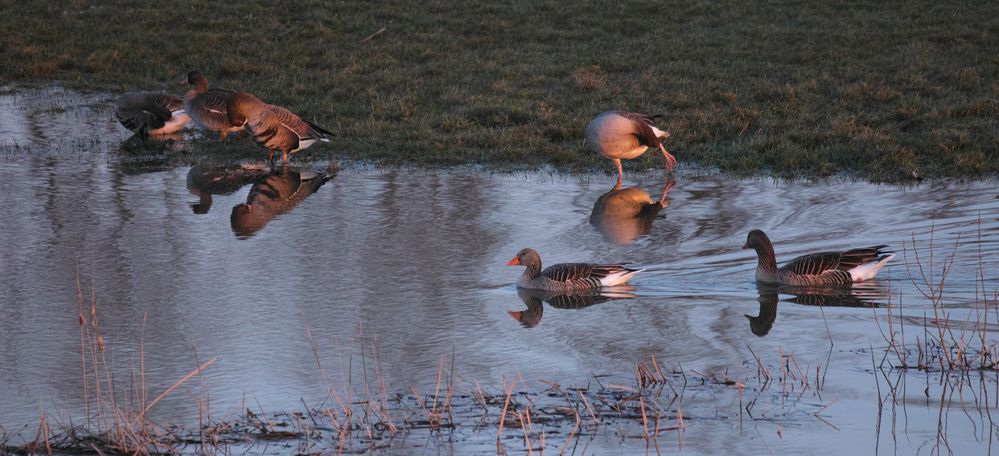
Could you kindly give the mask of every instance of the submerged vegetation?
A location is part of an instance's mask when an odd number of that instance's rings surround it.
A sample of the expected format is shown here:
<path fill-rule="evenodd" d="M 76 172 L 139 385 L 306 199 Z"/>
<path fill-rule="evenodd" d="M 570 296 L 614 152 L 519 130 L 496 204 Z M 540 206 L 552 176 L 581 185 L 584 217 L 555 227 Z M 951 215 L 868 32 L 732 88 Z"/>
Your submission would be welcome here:
<path fill-rule="evenodd" d="M 730 1 L 650 4 L 646 2 L 513 3 L 305 2 L 289 7 L 251 0 L 218 4 L 175 2 L 168 5 L 121 2 L 3 2 L 0 84 L 46 84 L 56 80 L 73 87 L 118 93 L 129 90 L 184 91 L 179 81 L 190 68 L 204 71 L 212 85 L 251 91 L 336 131 L 333 156 L 377 162 L 428 165 L 484 164 L 506 168 L 532 168 L 546 163 L 562 170 L 613 169 L 582 143 L 584 124 L 601 110 L 621 109 L 660 114 L 673 136 L 666 146 L 684 162 L 739 173 L 822 176 L 844 172 L 878 180 L 997 175 L 999 163 L 999 4 L 984 2 L 790 2 L 763 4 Z M 651 152 L 630 166 L 662 168 L 661 158 Z M 295 158 L 326 157 L 331 148 L 318 147 Z"/>

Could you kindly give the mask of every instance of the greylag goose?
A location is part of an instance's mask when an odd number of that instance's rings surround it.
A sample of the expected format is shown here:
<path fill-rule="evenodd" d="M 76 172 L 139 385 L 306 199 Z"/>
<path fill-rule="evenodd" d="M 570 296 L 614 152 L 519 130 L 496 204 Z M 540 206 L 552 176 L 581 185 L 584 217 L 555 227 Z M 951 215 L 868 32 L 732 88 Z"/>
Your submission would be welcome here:
<path fill-rule="evenodd" d="M 633 243 L 638 237 L 649 234 L 653 222 L 663 209 L 669 206 L 667 195 L 669 191 L 675 184 L 675 180 L 669 179 L 665 185 L 661 198 L 657 201 L 652 200 L 650 194 L 638 187 L 633 187 L 621 189 L 619 185 L 599 197 L 594 205 L 588 222 L 600 231 L 608 241 L 620 245 Z"/>
<path fill-rule="evenodd" d="M 329 142 L 334 134 L 319 126 L 305 120 L 288 110 L 282 107 L 265 103 L 253 95 L 246 92 L 237 92 L 229 98 L 227 106 L 228 119 L 231 125 L 245 129 L 253 135 L 255 142 L 268 150 L 268 159 L 273 163 L 275 151 L 281 151 L 283 162 L 287 163 L 289 154 L 298 152 L 309 147 L 317 141 Z"/>
<path fill-rule="evenodd" d="M 623 178 L 623 171 L 621 159 L 634 159 L 645 153 L 649 147 L 659 147 L 662 152 L 667 163 L 667 170 L 672 171 L 678 161 L 664 147 L 662 142 L 670 136 L 668 132 L 663 131 L 652 125 L 653 116 L 623 111 L 609 111 L 600 114 L 587 125 L 586 132 L 586 139 L 593 151 L 609 159 L 613 160 L 620 174 L 616 185 L 621 185 Z"/>
<path fill-rule="evenodd" d="M 797 286 L 824 285 L 846 285 L 873 278 L 884 265 L 895 256 L 894 252 L 886 250 L 888 245 L 881 245 L 850 250 L 843 252 L 825 252 L 810 254 L 798 257 L 778 268 L 772 243 L 762 230 L 753 230 L 748 235 L 743 249 L 753 248 L 758 256 L 758 266 L 756 272 L 757 282 L 772 283 Z"/>
<path fill-rule="evenodd" d="M 230 124 L 226 112 L 226 105 L 229 98 L 235 91 L 217 88 L 208 89 L 208 80 L 198 71 L 190 71 L 187 75 L 185 82 L 193 87 L 185 93 L 183 104 L 185 110 L 195 125 L 202 129 L 219 132 L 223 140 L 229 133 L 241 131 L 243 126 L 234 127 Z"/>
<path fill-rule="evenodd" d="M 579 290 L 594 289 L 624 284 L 643 269 L 633 269 L 617 264 L 566 263 L 553 265 L 543 270 L 539 252 L 526 247 L 507 263 L 507 266 L 521 265 L 527 267 L 522 276 L 518 279 L 517 286 L 521 288 L 560 292 Z"/>
<path fill-rule="evenodd" d="M 115 104 L 115 114 L 117 119 L 124 127 L 141 136 L 169 134 L 179 131 L 191 120 L 183 108 L 183 100 L 179 97 L 166 94 L 129 92 L 118 97 Z"/>

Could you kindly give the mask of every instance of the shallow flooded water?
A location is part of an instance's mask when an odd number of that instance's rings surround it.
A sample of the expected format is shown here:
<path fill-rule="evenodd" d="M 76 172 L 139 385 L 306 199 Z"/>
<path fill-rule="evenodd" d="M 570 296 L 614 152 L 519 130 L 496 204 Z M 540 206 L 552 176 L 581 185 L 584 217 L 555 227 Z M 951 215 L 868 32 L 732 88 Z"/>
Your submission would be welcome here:
<path fill-rule="evenodd" d="M 324 400 L 326 382 L 356 382 L 363 363 L 377 363 L 388 392 L 433 391 L 442 359 L 453 360 L 460 390 L 498 389 L 505 379 L 521 378 L 528 388 L 546 389 L 544 381 L 582 385 L 602 380 L 627 384 L 637 364 L 654 356 L 662 365 L 706 378 L 746 384 L 748 403 L 760 377 L 757 359 L 778 378 L 784 366 L 823 386 L 787 396 L 798 402 L 790 413 L 762 395 L 744 425 L 731 395 L 700 397 L 683 412 L 706 418 L 688 420 L 683 451 L 697 454 L 783 452 L 838 454 L 848 451 L 909 453 L 946 448 L 963 455 L 989 450 L 994 432 L 988 410 L 999 397 L 994 370 L 970 371 L 983 387 L 953 391 L 945 374 L 892 369 L 884 360 L 889 332 L 902 328 L 909 345 L 944 324 L 969 346 L 995 346 L 999 281 L 999 193 L 995 182 L 940 182 L 898 187 L 842 180 L 793 183 L 681 171 L 672 184 L 660 175 L 625 171 L 626 190 L 612 190 L 615 176 L 566 176 L 543 173 L 498 174 L 460 170 L 438 171 L 342 167 L 319 161 L 272 171 L 262 163 L 264 152 L 248 141 L 232 142 L 254 158 L 226 164 L 200 155 L 201 142 L 192 131 L 170 141 L 136 141 L 112 119 L 104 97 L 56 93 L 0 96 L 0 187 L 5 195 L 0 224 L 0 426 L 9 431 L 37 422 L 41 413 L 74 417 L 82 410 L 78 282 L 87 303 L 94 299 L 108 358 L 124 384 L 141 360 L 150 395 L 161 393 L 209 357 L 217 359 L 196 381 L 184 385 L 151 411 L 160 422 L 196 423 L 206 394 L 217 416 L 244 410 L 287 411 Z M 810 252 L 886 244 L 899 253 L 875 281 L 836 293 L 758 288 L 754 281 L 755 253 L 741 248 L 749 229 L 763 228 L 774 241 L 779 262 Z M 503 266 L 524 246 L 537 249 L 545 262 L 627 262 L 646 269 L 612 297 L 561 299 L 518 292 L 514 284 L 523 269 Z M 922 292 L 946 270 L 942 307 L 936 309 Z M 645 446 L 621 441 L 593 446 L 611 454 Z M 489 445 L 474 442 L 468 448 L 489 453 Z M 313 157 L 335 148 L 319 144 Z"/>

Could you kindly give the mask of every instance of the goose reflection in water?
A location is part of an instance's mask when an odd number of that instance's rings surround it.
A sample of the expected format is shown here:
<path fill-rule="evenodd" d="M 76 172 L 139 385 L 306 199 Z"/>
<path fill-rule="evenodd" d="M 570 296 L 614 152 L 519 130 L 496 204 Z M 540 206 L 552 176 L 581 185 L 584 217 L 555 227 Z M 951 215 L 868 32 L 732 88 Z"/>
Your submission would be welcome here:
<path fill-rule="evenodd" d="M 240 239 L 252 236 L 276 216 L 289 212 L 333 177 L 334 171 L 323 173 L 296 170 L 286 166 L 281 166 L 253 184 L 247 197 L 247 202 L 233 207 L 231 215 L 231 228 Z"/>
<path fill-rule="evenodd" d="M 187 190 L 199 198 L 199 202 L 192 204 L 192 209 L 195 214 L 207 214 L 212 205 L 212 195 L 230 195 L 244 186 L 265 178 L 270 172 L 270 167 L 262 164 L 234 164 L 218 166 L 199 165 L 192 166 L 187 175 Z"/>
<path fill-rule="evenodd" d="M 540 324 L 544 309 L 543 302 L 547 302 L 552 307 L 558 309 L 581 309 L 610 300 L 635 298 L 635 295 L 631 293 L 632 287 L 624 285 L 607 289 L 584 291 L 566 294 L 541 290 L 518 288 L 518 295 L 528 308 L 520 311 L 508 311 L 509 315 L 520 322 L 526 328 L 530 328 Z"/>
<path fill-rule="evenodd" d="M 660 212 L 670 205 L 666 195 L 675 184 L 675 180 L 671 179 L 666 182 L 661 198 L 655 202 L 647 192 L 638 187 L 621 188 L 619 184 L 608 192 L 600 196 L 595 203 L 589 220 L 591 225 L 597 228 L 609 242 L 621 245 L 633 243 L 638 237 L 649 234 L 653 222 Z"/>
<path fill-rule="evenodd" d="M 846 307 L 880 307 L 878 300 L 887 299 L 888 295 L 875 280 L 866 282 L 861 286 L 836 288 L 822 287 L 797 287 L 762 284 L 757 284 L 759 308 L 758 315 L 754 316 L 746 314 L 745 317 L 749 320 L 751 332 L 760 337 L 767 335 L 772 328 L 776 319 L 779 294 L 788 294 L 792 296 L 784 301 L 797 304 L 811 306 Z"/>

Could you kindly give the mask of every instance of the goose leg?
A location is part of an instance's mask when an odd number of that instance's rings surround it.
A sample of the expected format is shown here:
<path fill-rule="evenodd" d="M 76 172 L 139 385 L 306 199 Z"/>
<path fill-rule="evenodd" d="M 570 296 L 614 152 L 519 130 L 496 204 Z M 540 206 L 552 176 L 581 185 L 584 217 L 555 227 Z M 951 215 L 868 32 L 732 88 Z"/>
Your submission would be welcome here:
<path fill-rule="evenodd" d="M 664 187 L 662 195 L 659 204 L 664 208 L 668 207 L 667 199 L 667 195 L 670 190 L 675 186 L 676 181 L 672 178 L 667 181 Z"/>
<path fill-rule="evenodd" d="M 673 171 L 677 163 L 676 158 L 667 151 L 664 146 L 660 142 L 659 146 L 665 158 L 667 163 L 667 167 L 668 171 Z"/>
<path fill-rule="evenodd" d="M 620 159 L 614 159 L 614 161 L 616 165 L 619 172 L 619 175 L 615 188 L 619 189 L 621 187 L 623 179 L 623 169 L 622 164 Z"/>
<path fill-rule="evenodd" d="M 282 162 L 286 164 L 288 163 L 288 155 L 287 151 L 282 151 Z"/>

